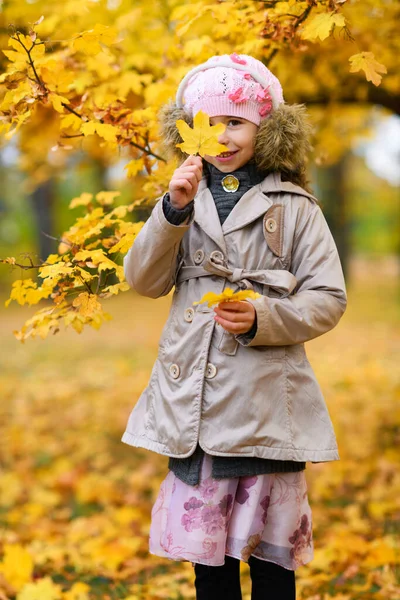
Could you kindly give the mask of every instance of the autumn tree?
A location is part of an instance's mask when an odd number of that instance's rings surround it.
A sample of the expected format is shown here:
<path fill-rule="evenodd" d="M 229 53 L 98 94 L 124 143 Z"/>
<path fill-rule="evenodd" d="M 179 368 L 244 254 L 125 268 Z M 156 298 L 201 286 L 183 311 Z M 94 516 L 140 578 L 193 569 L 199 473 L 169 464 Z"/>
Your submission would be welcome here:
<path fill-rule="evenodd" d="M 287 102 L 305 102 L 312 107 L 316 127 L 314 159 L 320 163 L 334 163 L 349 148 L 354 134 L 368 127 L 368 119 L 360 107 L 374 103 L 399 114 L 399 75 L 394 69 L 399 44 L 396 25 L 399 8 L 393 0 L 368 0 L 362 3 L 348 0 L 262 1 L 159 0 L 152 2 L 122 0 L 115 3 L 68 0 L 63 3 L 39 0 L 35 4 L 19 0 L 4 4 L 0 19 L 2 51 L 0 85 L 0 133 L 3 145 L 15 138 L 20 152 L 20 168 L 26 176 L 25 190 L 30 193 L 64 168 L 70 155 L 83 151 L 107 166 L 125 158 L 127 177 L 132 180 L 132 199 L 126 206 L 118 202 L 119 191 L 85 192 L 70 201 L 70 208 L 83 207 L 84 212 L 59 239 L 58 253 L 49 255 L 45 261 L 35 261 L 29 257 L 23 264 L 14 257 L 2 258 L 3 264 L 37 273 L 43 282 L 39 284 L 30 277 L 14 281 L 8 302 L 36 304 L 42 299 L 50 300 L 15 335 L 19 340 L 56 333 L 64 323 L 79 332 L 87 324 L 97 328 L 110 316 L 103 310 L 103 299 L 128 289 L 120 262 L 142 224 L 132 221 L 131 214 L 137 206 L 150 205 L 164 191 L 177 164 L 166 156 L 159 137 L 157 114 L 160 106 L 174 97 L 179 82 L 189 69 L 215 54 L 248 53 L 263 61 L 280 78 Z M 342 107 L 357 104 L 357 109 L 343 113 Z M 341 136 L 337 131 L 339 106 L 341 117 Z M 114 274 L 118 280 L 110 285 L 109 275 Z"/>

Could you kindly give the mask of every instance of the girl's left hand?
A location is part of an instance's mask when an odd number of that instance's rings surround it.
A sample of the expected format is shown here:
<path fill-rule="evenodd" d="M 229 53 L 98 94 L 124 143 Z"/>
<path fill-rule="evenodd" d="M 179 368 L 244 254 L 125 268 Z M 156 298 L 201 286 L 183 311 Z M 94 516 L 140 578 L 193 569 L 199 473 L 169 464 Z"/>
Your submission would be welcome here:
<path fill-rule="evenodd" d="M 250 302 L 244 301 L 237 302 L 221 302 L 214 310 L 216 314 L 215 319 L 226 331 L 236 335 L 248 332 L 252 327 L 255 321 L 256 313 L 254 306 Z"/>

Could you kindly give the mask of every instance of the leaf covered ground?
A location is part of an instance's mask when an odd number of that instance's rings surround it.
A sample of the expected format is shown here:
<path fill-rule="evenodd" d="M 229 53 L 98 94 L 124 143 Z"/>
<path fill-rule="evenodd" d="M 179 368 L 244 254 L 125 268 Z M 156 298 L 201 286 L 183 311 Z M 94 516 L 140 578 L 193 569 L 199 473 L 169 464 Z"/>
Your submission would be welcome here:
<path fill-rule="evenodd" d="M 125 600 L 194 600 L 192 567 L 190 563 L 175 563 L 148 554 L 147 543 L 151 507 L 167 468 L 167 458 L 125 445 L 120 440 L 131 408 L 146 384 L 157 349 L 158 339 L 171 299 L 147 300 L 129 292 L 109 301 L 108 310 L 115 317 L 98 331 L 66 332 L 43 341 L 17 342 L 12 333 L 31 312 L 19 307 L 1 308 L 0 391 L 0 600 Z M 306 470 L 313 521 L 315 559 L 297 571 L 298 600 L 400 600 L 400 592 L 400 336 L 400 293 L 396 280 L 378 276 L 370 279 L 368 273 L 349 286 L 349 307 L 337 329 L 307 344 L 307 352 L 323 390 L 337 434 L 341 460 L 323 464 L 308 464 Z M 247 566 L 242 564 L 244 600 L 250 600 L 250 584 Z"/>

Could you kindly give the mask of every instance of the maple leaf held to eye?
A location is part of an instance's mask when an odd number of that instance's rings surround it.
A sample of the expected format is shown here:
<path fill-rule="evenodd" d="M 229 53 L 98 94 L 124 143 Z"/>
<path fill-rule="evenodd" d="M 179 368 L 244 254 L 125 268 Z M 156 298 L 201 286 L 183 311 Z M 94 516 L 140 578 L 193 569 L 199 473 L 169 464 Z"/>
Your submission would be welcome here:
<path fill-rule="evenodd" d="M 198 154 L 203 157 L 206 155 L 212 156 L 216 156 L 221 153 L 230 150 L 224 145 L 219 143 L 217 138 L 225 131 L 226 126 L 222 123 L 212 126 L 209 123 L 209 117 L 204 111 L 199 111 L 194 118 L 194 125 L 192 129 L 184 120 L 180 119 L 176 121 L 176 125 L 181 136 L 184 141 L 175 145 L 188 154 Z"/>
<path fill-rule="evenodd" d="M 244 300 L 248 298 L 255 299 L 261 296 L 252 290 L 240 290 L 236 292 L 231 288 L 227 287 L 221 294 L 216 294 L 213 292 L 209 292 L 203 295 L 203 297 L 198 301 L 192 303 L 195 305 L 207 302 L 209 308 L 215 304 L 219 304 L 221 302 L 227 302 L 240 301 Z"/>

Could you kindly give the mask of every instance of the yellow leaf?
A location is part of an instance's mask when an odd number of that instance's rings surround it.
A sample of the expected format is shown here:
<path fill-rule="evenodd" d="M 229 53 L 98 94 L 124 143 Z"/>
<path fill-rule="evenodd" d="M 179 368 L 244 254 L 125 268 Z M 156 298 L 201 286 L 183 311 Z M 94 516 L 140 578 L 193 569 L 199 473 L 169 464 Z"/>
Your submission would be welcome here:
<path fill-rule="evenodd" d="M 74 300 L 72 304 L 79 309 L 79 314 L 85 317 L 93 317 L 93 315 L 101 311 L 101 306 L 97 299 L 97 295 L 93 294 L 89 294 L 88 292 L 83 292 L 77 296 Z"/>
<path fill-rule="evenodd" d="M 95 133 L 102 137 L 107 141 L 116 141 L 116 136 L 119 129 L 110 124 L 104 124 L 93 121 L 88 121 L 90 122 L 82 123 L 81 130 L 84 135 L 91 135 Z"/>
<path fill-rule="evenodd" d="M 118 128 L 110 124 L 106 124 L 98 123 L 96 126 L 96 131 L 99 136 L 104 138 L 106 141 L 110 141 L 112 142 L 116 141 L 116 136 L 119 132 Z"/>
<path fill-rule="evenodd" d="M 5 544 L 3 561 L 0 565 L 0 571 L 10 585 L 14 587 L 16 591 L 19 591 L 26 583 L 30 581 L 32 575 L 34 563 L 32 558 L 29 552 L 19 544 Z"/>
<path fill-rule="evenodd" d="M 23 305 L 27 303 L 31 305 L 38 303 L 41 299 L 49 297 L 53 290 L 53 284 L 50 282 L 44 282 L 42 287 L 38 287 L 36 282 L 29 278 L 24 280 L 18 280 L 13 282 L 10 297 L 5 303 L 6 308 L 12 300 L 15 300 L 18 304 Z"/>
<path fill-rule="evenodd" d="M 65 128 L 66 129 L 70 127 L 76 131 L 80 130 L 81 123 L 81 119 L 75 115 L 71 113 L 61 119 L 61 128 Z"/>
<path fill-rule="evenodd" d="M 104 205 L 108 205 L 113 204 L 114 201 L 116 197 L 120 196 L 121 192 L 119 191 L 101 191 L 96 194 L 96 199 L 99 204 Z"/>
<path fill-rule="evenodd" d="M 63 596 L 63 600 L 89 600 L 88 592 L 90 591 L 90 586 L 85 583 L 81 582 L 76 582 L 71 588 L 68 592 L 64 592 Z"/>
<path fill-rule="evenodd" d="M 50 101 L 57 112 L 63 113 L 65 109 L 64 108 L 63 103 L 69 105 L 69 101 L 68 98 L 52 93 L 50 93 L 49 96 Z"/>
<path fill-rule="evenodd" d="M 229 149 L 224 145 L 219 143 L 217 138 L 225 131 L 226 126 L 222 123 L 210 127 L 208 114 L 200 110 L 194 117 L 194 127 L 190 128 L 184 120 L 180 119 L 176 121 L 176 125 L 181 136 L 184 141 L 175 145 L 188 154 L 199 154 L 203 157 L 206 155 L 215 156 Z"/>
<path fill-rule="evenodd" d="M 80 196 L 75 198 L 70 202 L 69 207 L 70 209 L 74 208 L 78 206 L 87 206 L 91 201 L 93 197 L 93 194 L 83 192 Z"/>
<path fill-rule="evenodd" d="M 121 291 L 127 291 L 131 288 L 127 282 L 123 282 L 121 283 L 116 284 L 109 286 L 108 286 L 101 291 L 106 292 L 107 292 L 111 295 L 116 295 Z"/>
<path fill-rule="evenodd" d="M 139 158 L 141 159 L 136 159 L 131 161 L 124 166 L 124 171 L 126 168 L 127 172 L 128 178 L 131 178 L 137 175 L 138 172 L 142 169 L 144 165 L 144 161 L 143 158 Z"/>
<path fill-rule="evenodd" d="M 96 133 L 96 122 L 92 121 L 88 121 L 88 122 L 83 123 L 81 127 L 81 130 L 84 135 L 92 135 Z"/>
<path fill-rule="evenodd" d="M 367 81 L 370 81 L 376 86 L 380 85 L 382 77 L 379 73 L 387 73 L 386 67 L 382 64 L 377 62 L 373 53 L 371 52 L 361 52 L 350 57 L 349 60 L 351 64 L 350 72 L 357 72 L 360 70 L 364 70 L 366 77 Z"/>
<path fill-rule="evenodd" d="M 110 253 L 120 252 L 125 253 L 129 250 L 135 238 L 143 226 L 143 222 L 137 222 L 135 223 L 126 223 L 123 229 L 123 235 L 120 240 L 109 249 Z"/>
<path fill-rule="evenodd" d="M 307 22 L 301 34 L 301 38 L 315 41 L 318 37 L 322 40 L 326 39 L 329 35 L 333 26 L 337 26 L 341 27 L 345 25 L 345 17 L 341 14 L 332 12 L 326 13 L 318 14 Z"/>
<path fill-rule="evenodd" d="M 96 267 L 97 265 L 99 271 L 115 269 L 116 274 L 119 280 L 120 281 L 124 281 L 124 276 L 123 267 L 118 265 L 105 255 L 103 251 L 98 249 L 99 250 L 83 250 L 78 252 L 75 256 L 75 261 L 85 261 L 90 260 Z"/>
<path fill-rule="evenodd" d="M 97 39 L 92 39 L 87 36 L 85 37 L 81 36 L 83 37 L 79 37 L 73 41 L 73 48 L 77 51 L 83 52 L 84 54 L 91 55 L 95 55 L 101 52 L 102 48 L 99 44 Z"/>
<path fill-rule="evenodd" d="M 17 596 L 17 600 L 61 600 L 62 596 L 61 587 L 53 582 L 49 576 L 34 583 L 26 584 L 19 594 Z"/>
<path fill-rule="evenodd" d="M 14 265 L 16 261 L 17 260 L 13 257 L 8 257 L 4 259 L 0 259 L 0 262 L 6 263 Z"/>
<path fill-rule="evenodd" d="M 236 292 L 228 287 L 220 294 L 216 294 L 213 292 L 209 292 L 203 295 L 202 299 L 196 302 L 193 302 L 193 306 L 207 301 L 208 307 L 210 307 L 221 302 L 229 302 L 240 301 L 244 300 L 248 298 L 253 299 L 260 297 L 260 295 L 252 290 L 240 290 Z"/>

